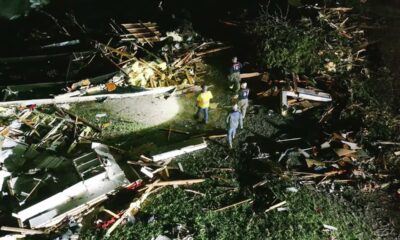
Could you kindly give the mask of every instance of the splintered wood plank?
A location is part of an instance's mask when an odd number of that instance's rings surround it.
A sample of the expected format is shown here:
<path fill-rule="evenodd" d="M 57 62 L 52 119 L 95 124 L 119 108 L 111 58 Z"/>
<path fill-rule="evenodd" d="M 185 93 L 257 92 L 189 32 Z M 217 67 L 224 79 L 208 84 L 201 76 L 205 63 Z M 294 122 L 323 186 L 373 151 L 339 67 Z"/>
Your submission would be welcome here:
<path fill-rule="evenodd" d="M 240 74 L 240 76 L 242 79 L 245 78 L 251 78 L 260 76 L 262 73 L 257 72 L 254 72 L 250 73 L 244 73 Z"/>
<path fill-rule="evenodd" d="M 160 186 L 167 186 L 184 185 L 190 185 L 198 183 L 201 183 L 205 181 L 207 179 L 189 179 L 187 180 L 178 180 L 172 181 L 156 182 L 152 184 L 149 184 L 153 187 Z"/>
<path fill-rule="evenodd" d="M 20 228 L 4 226 L 3 225 L 0 229 L 1 230 L 3 231 L 14 232 L 30 235 L 42 234 L 46 233 L 43 231 L 30 229 Z"/>
<path fill-rule="evenodd" d="M 355 152 L 357 151 L 348 149 L 340 148 L 338 149 L 336 149 L 334 150 L 336 154 L 340 157 L 346 156 L 352 154 L 357 153 Z"/>
<path fill-rule="evenodd" d="M 134 28 L 143 27 L 143 25 L 149 28 L 152 27 L 156 27 L 157 25 L 157 23 L 148 22 L 144 23 L 128 23 L 120 24 L 126 28 Z"/>
<path fill-rule="evenodd" d="M 143 27 L 141 28 L 127 28 L 126 30 L 131 33 L 134 34 L 144 33 L 147 32 L 152 33 L 152 31 L 159 31 L 158 30 L 158 28 L 156 27 L 151 27 L 147 29 Z M 151 31 L 149 31 L 150 29 Z"/>

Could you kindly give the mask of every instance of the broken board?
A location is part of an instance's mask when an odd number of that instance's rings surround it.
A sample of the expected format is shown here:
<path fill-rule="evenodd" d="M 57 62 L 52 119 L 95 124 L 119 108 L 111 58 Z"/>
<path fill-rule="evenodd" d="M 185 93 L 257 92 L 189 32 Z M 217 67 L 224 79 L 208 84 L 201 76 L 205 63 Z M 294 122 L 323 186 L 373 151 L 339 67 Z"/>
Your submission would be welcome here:
<path fill-rule="evenodd" d="M 203 138 L 195 138 L 173 145 L 172 145 L 168 148 L 171 150 L 168 150 L 162 153 L 156 154 L 151 156 L 152 160 L 156 162 L 176 157 L 177 156 L 181 155 L 195 151 L 206 148 L 207 147 L 207 143 L 205 142 Z"/>

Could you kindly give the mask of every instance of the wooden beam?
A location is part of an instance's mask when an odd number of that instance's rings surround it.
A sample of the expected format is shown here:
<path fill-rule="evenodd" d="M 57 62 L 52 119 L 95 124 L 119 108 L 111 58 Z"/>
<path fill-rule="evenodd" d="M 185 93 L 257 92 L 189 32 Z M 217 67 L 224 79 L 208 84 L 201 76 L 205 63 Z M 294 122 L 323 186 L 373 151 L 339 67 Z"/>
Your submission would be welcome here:
<path fill-rule="evenodd" d="M 209 139 L 213 139 L 226 137 L 228 135 L 226 134 L 222 134 L 218 135 L 213 135 L 206 137 Z"/>
<path fill-rule="evenodd" d="M 224 50 L 232 48 L 233 47 L 228 46 L 226 47 L 222 47 L 209 50 L 201 52 L 195 53 L 195 56 L 198 57 L 212 53 L 218 52 Z"/>
<path fill-rule="evenodd" d="M 286 204 L 288 202 L 284 201 L 282 202 L 281 202 L 272 206 L 268 208 L 265 212 L 266 213 L 281 206 Z"/>
<path fill-rule="evenodd" d="M 0 230 L 4 231 L 13 232 L 21 233 L 23 234 L 30 235 L 45 234 L 45 232 L 44 231 L 29 229 L 13 227 L 3 226 L 0 229 Z"/>
<path fill-rule="evenodd" d="M 207 179 L 190 179 L 186 180 L 178 180 L 172 181 L 156 182 L 149 185 L 154 187 L 157 186 L 166 186 L 183 185 L 189 185 L 203 182 Z"/>
<path fill-rule="evenodd" d="M 157 25 L 157 23 L 150 22 L 146 22 L 144 23 L 127 23 L 121 24 L 123 27 L 128 28 L 139 28 L 143 26 L 144 25 L 148 27 L 156 27 Z"/>
<path fill-rule="evenodd" d="M 129 207 L 119 219 L 110 227 L 106 233 L 105 237 L 109 237 L 116 228 L 122 223 L 123 219 L 127 217 L 134 209 L 136 211 L 132 214 L 134 215 L 138 212 L 141 205 L 147 198 L 151 193 L 154 193 L 152 191 L 154 187 L 152 184 L 141 197 L 141 198 L 131 203 Z M 156 180 L 156 182 L 154 183 L 156 183 L 160 180 Z"/>
<path fill-rule="evenodd" d="M 100 210 L 102 210 L 102 211 L 117 219 L 121 218 L 120 217 L 120 216 L 111 211 L 107 209 L 104 208 Z"/>
<path fill-rule="evenodd" d="M 175 88 L 173 87 L 161 87 L 159 88 L 134 93 L 116 94 L 104 94 L 88 96 L 72 97 L 58 98 L 40 99 L 22 100 L 16 101 L 0 102 L 0 107 L 11 106 L 16 106 L 36 104 L 37 105 L 53 104 L 72 103 L 85 102 L 96 101 L 103 98 L 112 99 L 119 99 L 136 97 L 155 94 L 160 94 L 165 93 Z"/>
<path fill-rule="evenodd" d="M 244 73 L 240 74 L 240 78 L 242 79 L 246 78 L 250 78 L 257 77 L 263 74 L 264 73 L 255 72 L 251 72 L 253 73 Z"/>
<path fill-rule="evenodd" d="M 149 162 L 153 162 L 153 160 L 152 159 L 147 157 L 144 155 L 140 155 L 140 158 L 144 160 Z"/>
<path fill-rule="evenodd" d="M 180 130 L 171 128 L 166 129 L 164 128 L 160 129 L 161 130 L 171 132 L 184 134 L 188 135 L 191 133 L 189 132 Z"/>

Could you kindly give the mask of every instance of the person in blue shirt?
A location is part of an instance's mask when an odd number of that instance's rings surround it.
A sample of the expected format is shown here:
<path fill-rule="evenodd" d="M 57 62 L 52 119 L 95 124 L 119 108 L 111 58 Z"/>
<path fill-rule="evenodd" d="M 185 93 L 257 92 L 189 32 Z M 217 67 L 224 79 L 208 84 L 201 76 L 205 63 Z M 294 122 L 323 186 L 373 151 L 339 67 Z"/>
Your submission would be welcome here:
<path fill-rule="evenodd" d="M 248 100 L 250 91 L 247 87 L 247 83 L 245 82 L 244 81 L 241 85 L 241 89 L 239 90 L 238 97 L 238 107 L 240 112 L 241 112 L 243 119 L 245 118 L 247 109 L 248 107 Z"/>
<path fill-rule="evenodd" d="M 238 110 L 238 106 L 235 104 L 232 108 L 232 112 L 229 113 L 226 119 L 226 122 L 228 126 L 228 140 L 229 146 L 232 150 L 232 144 L 233 140 L 235 137 L 237 128 L 240 126 L 241 130 L 243 127 L 243 120 L 242 115 Z"/>

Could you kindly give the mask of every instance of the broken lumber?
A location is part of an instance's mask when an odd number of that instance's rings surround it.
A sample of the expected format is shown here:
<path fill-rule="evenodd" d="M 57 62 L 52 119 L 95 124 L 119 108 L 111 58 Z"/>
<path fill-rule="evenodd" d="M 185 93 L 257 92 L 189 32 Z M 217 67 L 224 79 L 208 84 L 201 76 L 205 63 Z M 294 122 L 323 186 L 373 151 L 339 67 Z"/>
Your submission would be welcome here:
<path fill-rule="evenodd" d="M 44 231 L 29 229 L 13 227 L 3 226 L 0 229 L 0 230 L 4 231 L 13 232 L 21 233 L 23 234 L 30 235 L 45 234 L 45 232 Z"/>
<path fill-rule="evenodd" d="M 156 182 L 149 185 L 153 187 L 158 186 L 166 186 L 183 185 L 189 185 L 203 182 L 207 179 L 189 179 L 187 180 L 178 180 L 172 181 Z"/>
<path fill-rule="evenodd" d="M 120 218 L 120 216 L 109 210 L 104 208 L 101 209 L 101 210 L 106 213 L 115 218 L 118 219 Z"/>
<path fill-rule="evenodd" d="M 226 137 L 228 135 L 226 134 L 222 134 L 218 135 L 213 135 L 206 137 L 209 139 L 213 139 Z"/>
<path fill-rule="evenodd" d="M 312 174 L 306 173 L 308 175 L 306 175 L 301 178 L 306 179 L 321 177 L 328 177 L 332 176 L 339 175 L 343 174 L 347 172 L 346 170 L 336 170 L 338 171 L 334 170 L 336 171 L 332 171 L 321 174 L 315 173 L 310 173 Z"/>
<path fill-rule="evenodd" d="M 232 48 L 229 46 L 226 47 L 222 47 L 209 50 L 202 52 L 195 53 L 195 56 L 198 57 L 211 53 L 218 52 L 224 50 Z"/>
<path fill-rule="evenodd" d="M 272 206 L 267 209 L 264 213 L 266 213 L 281 206 L 286 204 L 288 202 L 285 201 L 283 201 L 279 203 Z"/>
<path fill-rule="evenodd" d="M 340 157 L 346 156 L 357 152 L 354 150 L 352 150 L 341 148 L 337 149 L 334 150 L 336 154 Z"/>
<path fill-rule="evenodd" d="M 173 158 L 177 156 L 181 155 L 195 151 L 206 148 L 207 147 L 207 143 L 205 142 L 203 138 L 195 138 L 197 139 L 192 139 L 184 141 L 185 142 L 178 143 L 174 145 L 171 145 L 171 150 L 168 151 L 163 153 L 157 154 L 151 156 L 152 160 L 152 161 L 156 162 L 164 160 Z"/>
<path fill-rule="evenodd" d="M 71 97 L 59 98 L 37 99 L 26 100 L 12 101 L 0 102 L 0 106 L 4 107 L 9 106 L 31 105 L 34 104 L 38 105 L 53 104 L 71 103 L 86 102 L 95 101 L 106 98 L 107 99 L 118 99 L 129 98 L 148 95 L 165 93 L 175 88 L 176 87 L 160 87 L 158 88 L 135 93 L 113 94 L 104 94 L 88 96 Z"/>
<path fill-rule="evenodd" d="M 296 141 L 303 139 L 301 138 L 292 138 L 288 139 L 283 139 L 275 141 L 280 143 L 281 142 Z"/>
<path fill-rule="evenodd" d="M 140 158 L 146 161 L 151 162 L 152 162 L 152 159 L 147 157 L 144 155 L 140 155 Z"/>
<path fill-rule="evenodd" d="M 141 205 L 147 198 L 151 193 L 152 189 L 153 191 L 154 186 L 149 186 L 149 187 L 146 191 L 141 197 L 140 199 L 136 201 L 131 203 L 129 207 L 119 219 L 110 227 L 106 233 L 105 237 L 109 237 L 114 230 L 122 223 L 123 219 L 125 219 L 129 214 L 136 215 L 136 214 L 139 210 Z M 156 182 L 160 180 L 156 180 Z M 130 212 L 135 211 L 132 213 Z"/>
<path fill-rule="evenodd" d="M 166 131 L 167 131 L 171 132 L 184 134 L 188 135 L 191 133 L 189 132 L 180 130 L 171 128 L 167 129 L 164 128 L 159 130 Z"/>
<path fill-rule="evenodd" d="M 257 77 L 263 74 L 264 73 L 255 72 L 251 72 L 253 73 L 244 73 L 240 74 L 240 78 L 242 79 L 249 78 Z"/>
<path fill-rule="evenodd" d="M 128 164 L 140 166 L 155 167 L 162 167 L 161 165 L 154 163 L 148 163 L 136 161 L 127 161 Z M 168 168 L 172 169 L 171 167 Z"/>
<path fill-rule="evenodd" d="M 243 201 L 227 206 L 213 211 L 215 212 L 219 212 L 227 209 L 232 208 L 237 206 L 248 202 L 252 202 L 252 200 L 250 199 L 248 199 Z"/>
<path fill-rule="evenodd" d="M 400 145 L 400 143 L 398 142 L 384 141 L 378 141 L 373 144 L 378 145 Z"/>

